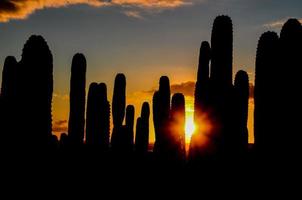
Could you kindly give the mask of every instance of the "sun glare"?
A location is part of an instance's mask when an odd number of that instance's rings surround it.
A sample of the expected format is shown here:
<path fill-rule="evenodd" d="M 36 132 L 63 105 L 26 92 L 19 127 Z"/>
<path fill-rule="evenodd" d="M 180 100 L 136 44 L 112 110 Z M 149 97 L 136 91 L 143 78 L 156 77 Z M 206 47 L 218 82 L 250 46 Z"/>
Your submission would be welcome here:
<path fill-rule="evenodd" d="M 185 131 L 185 135 L 186 143 L 190 143 L 192 135 L 194 134 L 196 127 L 194 123 L 194 106 L 193 99 L 191 98 L 186 98 L 186 103 L 185 108 L 186 106 L 186 111 L 185 116 L 186 114 Z"/>
<path fill-rule="evenodd" d="M 192 136 L 195 130 L 195 126 L 193 118 L 193 115 L 189 115 L 188 117 L 188 113 L 186 119 L 185 128 L 186 142 L 189 143 Z"/>

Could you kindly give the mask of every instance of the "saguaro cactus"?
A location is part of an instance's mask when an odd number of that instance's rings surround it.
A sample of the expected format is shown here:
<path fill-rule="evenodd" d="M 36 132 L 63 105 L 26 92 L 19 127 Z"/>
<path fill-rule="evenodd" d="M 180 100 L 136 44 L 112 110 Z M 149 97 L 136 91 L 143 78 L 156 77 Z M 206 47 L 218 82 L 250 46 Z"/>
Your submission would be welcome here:
<path fill-rule="evenodd" d="M 262 150 L 266 149 L 271 150 L 275 142 L 276 134 L 273 129 L 276 125 L 275 116 L 274 118 L 276 108 L 274 104 L 276 97 L 273 91 L 275 86 L 275 82 L 271 80 L 273 78 L 272 73 L 274 73 L 275 68 L 278 64 L 278 35 L 274 32 L 265 32 L 260 38 L 258 45 L 256 59 L 255 82 L 255 86 L 254 97 L 255 101 L 254 120 L 254 126 L 255 144 L 257 148 Z"/>
<path fill-rule="evenodd" d="M 180 93 L 175 93 L 172 98 L 171 117 L 171 123 L 170 127 L 171 131 L 170 130 L 171 136 L 169 137 L 171 137 L 170 141 L 174 147 L 173 146 L 173 150 L 176 154 L 176 157 L 174 157 L 178 160 L 185 160 L 186 151 L 185 148 L 185 100 L 184 95 Z"/>
<path fill-rule="evenodd" d="M 104 83 L 99 84 L 95 83 L 91 83 L 89 88 L 87 105 L 86 122 L 86 144 L 95 148 L 99 148 L 101 150 L 108 150 L 109 146 L 109 140 L 110 118 L 110 108 L 109 103 L 107 99 L 107 89 Z"/>
<path fill-rule="evenodd" d="M 85 102 L 86 70 L 86 60 L 84 55 L 79 53 L 74 55 L 72 62 L 71 70 L 70 91 L 70 110 L 69 117 L 68 132 L 68 136 L 70 141 L 70 145 L 75 146 L 79 146 L 83 144 L 84 135 L 85 115 Z"/>
<path fill-rule="evenodd" d="M 211 40 L 211 80 L 219 87 L 228 87 L 232 86 L 232 68 L 233 56 L 232 58 L 233 50 L 233 34 L 232 21 L 230 17 L 226 16 L 218 16 L 215 20 L 213 26 Z"/>
<path fill-rule="evenodd" d="M 238 71 L 235 78 L 234 91 L 234 118 L 235 122 L 234 133 L 233 144 L 234 149 L 238 152 L 246 152 L 248 147 L 248 131 L 247 127 L 248 113 L 249 91 L 249 79 L 248 75 L 245 71 L 239 70 L 241 71 Z"/>
<path fill-rule="evenodd" d="M 154 119 L 155 133 L 156 139 L 154 147 L 154 151 L 159 153 L 164 152 L 165 152 L 169 144 L 169 131 L 168 129 L 170 110 L 170 85 L 169 80 L 167 76 L 162 76 L 160 79 L 159 87 L 159 91 L 155 92 L 154 96 L 153 97 L 153 113 Z"/>
<path fill-rule="evenodd" d="M 136 128 L 135 148 L 135 149 L 138 154 L 145 154 L 148 152 L 149 138 L 149 121 L 150 111 L 149 104 L 146 102 L 144 102 L 142 106 L 141 112 L 141 116 L 137 119 Z"/>
<path fill-rule="evenodd" d="M 119 138 L 122 133 L 122 125 L 124 118 L 125 114 L 126 96 L 126 78 L 124 74 L 117 74 L 115 80 L 113 95 L 112 102 L 112 106 L 113 126 L 113 130 L 112 134 L 111 143 L 113 149 L 117 146 L 119 142 Z"/>
<path fill-rule="evenodd" d="M 201 43 L 199 58 L 198 69 L 197 79 L 195 87 L 194 100 L 194 120 L 195 124 L 199 124 L 202 123 L 201 120 L 202 112 L 207 112 L 207 106 L 209 106 L 209 88 L 210 90 L 209 83 L 209 69 L 210 55 L 211 51 L 209 43 L 205 41 Z M 197 133 L 199 132 L 197 129 Z"/>
<path fill-rule="evenodd" d="M 1 97 L 0 108 L 0 129 L 2 140 L 6 142 L 4 142 L 5 146 L 9 146 L 9 142 L 10 143 L 14 140 L 13 136 L 12 131 L 15 126 L 14 121 L 15 114 L 15 110 L 16 104 L 15 106 L 17 87 L 17 62 L 14 56 L 8 56 L 5 60 L 3 68 L 2 77 L 1 94 L 0 92 Z"/>
<path fill-rule="evenodd" d="M 298 130 L 300 129 L 300 121 L 299 116 L 302 109 L 302 98 L 298 91 L 301 91 L 301 80 L 300 69 L 302 65 L 301 55 L 302 49 L 302 27 L 298 19 L 289 19 L 282 28 L 280 35 L 280 56 L 277 57 L 280 58 L 279 69 L 276 70 L 278 79 L 276 87 L 278 89 L 275 100 L 279 103 L 277 106 L 278 108 L 279 116 L 285 116 L 277 118 L 276 124 L 278 124 L 278 128 L 276 134 L 277 141 L 278 145 L 284 147 L 280 150 L 288 152 L 287 156 L 288 155 L 300 156 L 296 154 L 301 152 L 300 147 L 300 142 L 302 139 L 302 137 Z M 286 132 L 286 137 L 283 136 Z"/>
<path fill-rule="evenodd" d="M 128 105 L 126 109 L 126 126 L 125 124 L 126 129 L 126 133 L 123 133 L 127 135 L 125 135 L 126 149 L 131 152 L 133 150 L 134 136 L 134 129 L 133 131 L 134 125 L 134 121 L 135 109 L 133 105 Z"/>
<path fill-rule="evenodd" d="M 6 57 L 3 68 L 2 77 L 1 94 L 2 98 L 10 100 L 14 97 L 17 89 L 16 87 L 17 85 L 17 62 L 14 56 L 9 56 L 7 57 Z"/>
<path fill-rule="evenodd" d="M 27 143 L 31 147 L 39 146 L 45 148 L 45 144 L 49 142 L 51 136 L 52 124 L 52 115 L 51 110 L 53 86 L 53 64 L 52 55 L 46 42 L 43 37 L 34 35 L 32 35 L 25 44 L 23 49 L 21 61 L 19 63 L 18 69 L 19 73 L 17 94 L 18 98 L 18 107 L 19 111 L 18 120 L 18 126 L 21 130 L 18 131 L 21 143 Z M 25 131 L 31 130 L 29 135 L 23 137 L 21 134 Z M 35 119 L 35 128 L 32 130 L 32 120 Z"/>

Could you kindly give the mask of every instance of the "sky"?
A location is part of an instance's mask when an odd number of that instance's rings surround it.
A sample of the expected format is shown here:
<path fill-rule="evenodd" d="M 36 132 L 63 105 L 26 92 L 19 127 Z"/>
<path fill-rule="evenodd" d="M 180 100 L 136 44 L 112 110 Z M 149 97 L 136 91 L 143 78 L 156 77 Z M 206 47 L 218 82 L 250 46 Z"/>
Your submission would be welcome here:
<path fill-rule="evenodd" d="M 85 54 L 87 61 L 87 90 L 90 82 L 106 82 L 108 91 L 108 98 L 111 102 L 115 75 L 120 72 L 125 73 L 127 80 L 127 104 L 134 104 L 136 109 L 135 117 L 139 117 L 142 101 L 148 101 L 151 105 L 152 93 L 158 86 L 158 81 L 161 75 L 169 76 L 172 87 L 172 92 L 184 92 L 186 96 L 187 118 L 193 117 L 193 93 L 196 76 L 199 48 L 201 41 L 210 40 L 212 24 L 217 15 L 228 15 L 233 19 L 234 37 L 233 65 L 234 73 L 240 69 L 247 71 L 250 77 L 250 82 L 254 82 L 254 72 L 257 41 L 262 33 L 269 30 L 280 32 L 282 24 L 291 16 L 302 20 L 302 0 L 157 0 L 109 0 L 105 1 L 97 0 L 0 0 L 0 70 L 2 70 L 5 57 L 11 54 L 20 60 L 23 46 L 30 35 L 35 34 L 42 35 L 47 41 L 53 55 L 54 63 L 53 129 L 58 136 L 61 132 L 66 132 L 69 108 L 69 86 L 71 61 L 74 54 L 78 52 Z M 249 124 L 250 142 L 253 141 L 252 117 L 253 103 L 251 98 L 250 103 Z M 154 141 L 154 132 L 151 124 L 151 141 Z"/>

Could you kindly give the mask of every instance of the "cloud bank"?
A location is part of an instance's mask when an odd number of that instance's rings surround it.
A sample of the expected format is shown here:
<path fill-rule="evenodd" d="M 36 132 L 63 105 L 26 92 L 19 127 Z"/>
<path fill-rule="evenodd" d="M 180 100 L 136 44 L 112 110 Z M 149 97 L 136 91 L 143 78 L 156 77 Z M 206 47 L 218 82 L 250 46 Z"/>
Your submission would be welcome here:
<path fill-rule="evenodd" d="M 110 6 L 121 6 L 136 7 L 150 9 L 169 9 L 191 4 L 189 0 L 0 0 L 0 22 L 7 22 L 14 19 L 25 19 L 31 14 L 38 10 L 49 8 L 53 8 L 66 7 L 71 5 L 82 4 L 91 6 L 95 7 Z M 137 17 L 138 15 L 134 16 Z"/>

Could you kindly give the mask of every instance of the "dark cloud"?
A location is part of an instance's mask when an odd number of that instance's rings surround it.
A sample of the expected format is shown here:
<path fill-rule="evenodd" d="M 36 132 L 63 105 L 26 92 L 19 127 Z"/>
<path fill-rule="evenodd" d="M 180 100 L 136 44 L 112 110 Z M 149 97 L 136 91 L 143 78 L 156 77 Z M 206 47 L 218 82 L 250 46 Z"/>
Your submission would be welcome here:
<path fill-rule="evenodd" d="M 7 22 L 13 19 L 25 19 L 31 14 L 38 10 L 41 10 L 47 8 L 55 8 L 79 4 L 85 4 L 91 6 L 97 7 L 115 5 L 119 6 L 138 7 L 146 9 L 162 9 L 173 8 L 185 5 L 192 4 L 187 0 L 108 0 L 50 0 L 0 0 L 0 22 Z M 137 13 L 135 16 L 139 16 Z M 132 12 L 132 17 L 134 16 Z"/>

